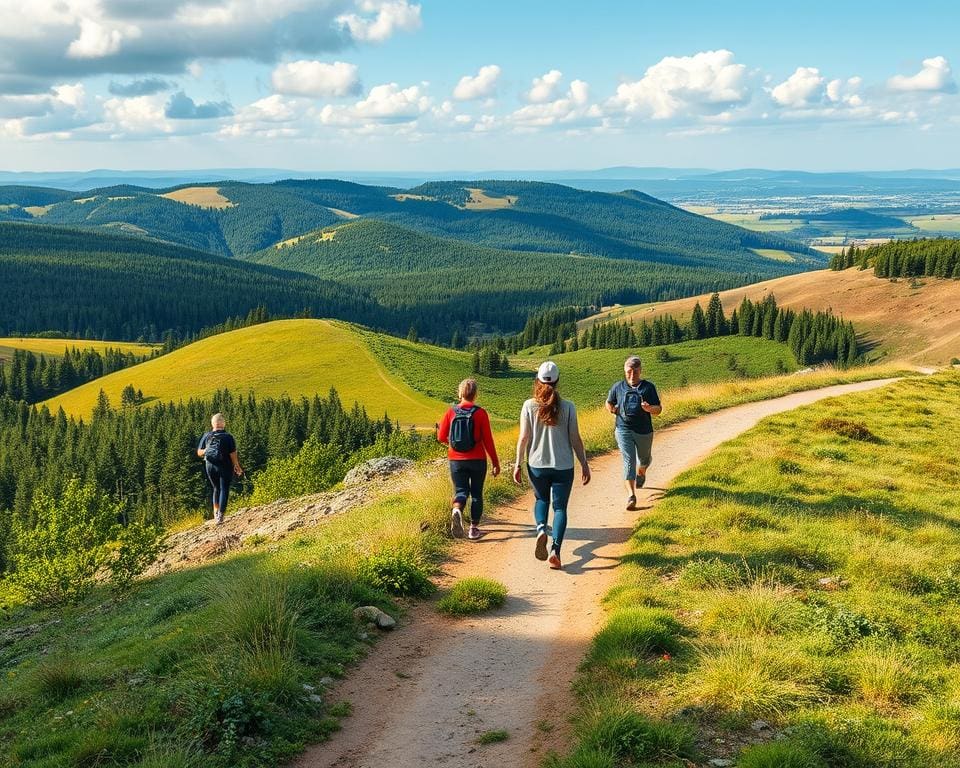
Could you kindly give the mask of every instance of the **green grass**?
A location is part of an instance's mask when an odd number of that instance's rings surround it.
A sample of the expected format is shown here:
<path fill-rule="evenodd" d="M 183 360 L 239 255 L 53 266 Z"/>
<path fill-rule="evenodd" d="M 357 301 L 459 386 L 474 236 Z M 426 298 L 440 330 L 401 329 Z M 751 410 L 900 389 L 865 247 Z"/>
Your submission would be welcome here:
<path fill-rule="evenodd" d="M 707 214 L 709 218 L 735 225 L 754 231 L 763 232 L 787 232 L 799 228 L 805 222 L 801 219 L 771 219 L 761 220 L 759 213 L 748 214 L 736 213 L 713 213 Z"/>
<path fill-rule="evenodd" d="M 765 258 L 781 262 L 791 263 L 796 261 L 796 257 L 788 251 L 775 249 L 765 249 L 755 248 L 757 249 L 752 249 L 756 254 Z"/>
<path fill-rule="evenodd" d="M 371 351 L 356 327 L 343 323 L 321 320 L 283 320 L 249 327 L 205 339 L 161 357 L 101 378 L 47 401 L 52 411 L 61 406 L 68 414 L 88 417 L 95 405 L 99 391 L 103 388 L 113 405 L 119 404 L 122 390 L 129 384 L 142 391 L 150 402 L 179 401 L 188 395 L 195 398 L 210 397 L 219 389 L 227 388 L 241 393 L 252 392 L 261 397 L 287 395 L 291 397 L 325 395 L 335 386 L 344 403 L 360 402 L 371 415 L 380 416 L 386 411 L 401 423 L 428 426 L 436 422 L 443 409 L 442 404 L 400 382 Z"/>
<path fill-rule="evenodd" d="M 960 232 L 960 215 L 956 214 L 939 214 L 935 215 L 927 215 L 919 217 L 908 217 L 906 222 L 913 226 L 926 232 L 934 232 L 955 233 Z"/>
<path fill-rule="evenodd" d="M 143 582 L 132 595 L 119 601 L 106 591 L 97 591 L 79 605 L 60 611 L 27 609 L 1 580 L 0 599 L 10 617 L 3 627 L 37 625 L 36 634 L 0 647 L 0 729 L 6 750 L 0 756 L 0 765 L 32 766 L 111 764 L 190 766 L 266 766 L 281 763 L 305 744 L 324 739 L 345 711 L 337 706 L 302 701 L 302 684 L 314 685 L 326 675 L 335 677 L 368 648 L 353 617 L 353 608 L 371 603 L 396 614 L 389 592 L 404 593 L 390 584 L 416 585 L 435 568 L 445 549 L 450 482 L 443 473 L 426 472 L 405 482 L 394 495 L 327 520 L 322 527 L 302 531 L 273 547 L 244 548 L 225 560 Z M 673 392 L 664 425 L 729 405 L 853 378 L 890 374 L 876 369 L 714 384 Z M 639 604 L 652 609 L 620 623 L 615 632 L 649 651 L 631 670 L 635 678 L 677 664 L 690 640 L 684 620 L 666 614 L 673 607 L 659 605 L 659 590 Z M 924 727 L 943 745 L 960 732 L 959 721 L 950 707 L 932 707 L 925 699 L 909 705 L 924 713 Z M 595 410 L 583 412 L 583 430 L 594 450 L 609 450 L 613 439 L 608 414 Z M 518 490 L 503 475 L 489 482 L 486 500 L 492 507 L 516 496 Z M 922 583 L 929 594 L 953 594 L 954 580 L 940 572 Z M 736 560 L 737 583 L 744 584 L 757 573 Z M 829 614 L 838 636 L 858 624 Z M 613 667 L 623 666 L 624 655 L 615 651 L 597 656 Z M 508 457 L 513 432 L 498 434 L 501 453 Z M 585 752 L 568 766 L 593 764 Z M 255 748 L 237 751 L 245 736 L 253 740 Z M 939 541 L 936 529 L 929 533 L 929 542 Z M 870 448 L 883 444 L 855 443 Z"/>
<path fill-rule="evenodd" d="M 91 349 L 101 353 L 108 348 L 121 351 L 125 353 L 130 352 L 139 356 L 146 356 L 151 354 L 156 347 L 152 345 L 118 341 L 97 341 L 77 339 L 57 339 L 0 337 L 0 360 L 10 360 L 15 350 L 22 350 L 44 355 L 48 357 L 61 357 L 66 350 L 75 348 L 79 350 Z"/>
<path fill-rule="evenodd" d="M 489 579 L 478 577 L 469 577 L 459 581 L 438 601 L 437 609 L 441 612 L 451 616 L 462 616 L 473 615 L 501 607 L 506 600 L 507 590 L 505 586 L 499 582 Z"/>
<path fill-rule="evenodd" d="M 768 376 L 776 373 L 779 361 L 787 371 L 796 370 L 796 364 L 787 346 L 767 340 L 750 337 L 731 336 L 669 345 L 670 362 L 657 362 L 655 346 L 638 351 L 644 363 L 645 376 L 654 382 L 660 391 L 675 389 L 692 382 L 707 383 L 740 378 L 740 373 L 731 369 L 736 366 L 751 376 Z M 379 359 L 410 387 L 435 400 L 453 402 L 459 382 L 470 375 L 471 354 L 407 341 L 366 331 L 364 337 Z M 633 351 L 625 349 L 601 350 L 585 349 L 552 356 L 561 370 L 560 392 L 583 410 L 601 406 L 611 385 L 622 376 L 623 359 Z M 478 377 L 479 393 L 478 402 L 499 419 L 512 421 L 517 418 L 522 402 L 530 396 L 536 367 L 547 357 L 546 350 L 538 350 L 511 357 L 512 371 L 495 377 Z"/>
<path fill-rule="evenodd" d="M 717 757 L 715 737 L 731 744 L 750 742 L 752 719 L 763 718 L 785 733 L 783 741 L 746 750 L 737 765 L 752 767 L 838 768 L 960 766 L 960 466 L 953 443 L 960 426 L 960 374 L 949 372 L 819 403 L 773 417 L 715 451 L 703 464 L 680 475 L 652 513 L 641 519 L 634 534 L 620 584 L 606 597 L 609 615 L 576 686 L 584 711 L 576 718 L 586 723 L 602 699 L 601 712 L 640 709 L 658 723 L 681 724 L 693 729 L 706 759 Z M 675 646 L 667 661 L 646 643 L 648 616 L 661 617 Z M 595 731 L 586 727 L 573 754 L 597 749 Z"/>
<path fill-rule="evenodd" d="M 509 733 L 505 730 L 488 730 L 480 735 L 477 740 L 477 743 L 481 745 L 486 745 L 504 742 L 509 739 Z"/>

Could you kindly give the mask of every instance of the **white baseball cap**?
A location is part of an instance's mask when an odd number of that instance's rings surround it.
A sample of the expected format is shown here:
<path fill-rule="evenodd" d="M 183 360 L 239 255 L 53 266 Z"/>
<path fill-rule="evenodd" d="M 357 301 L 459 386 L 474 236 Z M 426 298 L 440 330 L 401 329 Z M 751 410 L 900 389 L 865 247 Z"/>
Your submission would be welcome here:
<path fill-rule="evenodd" d="M 552 361 L 546 361 L 540 365 L 537 374 L 538 380 L 544 383 L 554 384 L 558 381 L 559 375 L 558 366 Z"/>

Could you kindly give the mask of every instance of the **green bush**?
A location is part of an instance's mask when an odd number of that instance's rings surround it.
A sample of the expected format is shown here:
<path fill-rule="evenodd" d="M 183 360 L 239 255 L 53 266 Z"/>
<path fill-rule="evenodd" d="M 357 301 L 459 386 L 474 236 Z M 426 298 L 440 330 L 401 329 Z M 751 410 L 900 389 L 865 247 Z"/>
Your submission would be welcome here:
<path fill-rule="evenodd" d="M 115 540 L 109 544 L 110 555 L 108 563 L 111 584 L 116 591 L 123 591 L 129 589 L 135 577 L 144 571 L 157 557 L 163 547 L 163 539 L 161 530 L 149 524 L 134 523 L 120 528 Z"/>
<path fill-rule="evenodd" d="M 447 595 L 440 600 L 437 606 L 438 610 L 452 616 L 462 616 L 475 614 L 501 607 L 505 601 L 508 589 L 502 584 L 493 580 L 476 577 L 464 579 L 455 584 Z"/>
<path fill-rule="evenodd" d="M 92 485 L 83 485 L 78 479 L 71 479 L 57 501 L 41 491 L 34 496 L 30 517 L 36 521 L 35 527 L 29 529 L 19 521 L 15 525 L 14 572 L 9 579 L 21 589 L 28 601 L 35 604 L 52 605 L 80 599 L 93 587 L 97 571 L 110 561 L 109 543 L 117 531 L 118 507 L 105 495 L 98 494 Z"/>
<path fill-rule="evenodd" d="M 414 553 L 405 549 L 392 549 L 374 553 L 361 560 L 358 569 L 360 579 L 367 584 L 396 596 L 414 596 L 421 597 L 431 594 L 436 588 L 429 579 L 427 570 Z"/>
<path fill-rule="evenodd" d="M 505 730 L 489 730 L 480 735 L 477 740 L 477 744 L 484 745 L 503 742 L 509 739 L 509 733 Z"/>

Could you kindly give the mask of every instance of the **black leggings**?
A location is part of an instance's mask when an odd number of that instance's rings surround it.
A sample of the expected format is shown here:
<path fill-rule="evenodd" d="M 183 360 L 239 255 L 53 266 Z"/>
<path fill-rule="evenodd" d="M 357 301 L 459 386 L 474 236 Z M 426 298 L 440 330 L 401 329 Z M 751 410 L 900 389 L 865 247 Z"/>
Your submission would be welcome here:
<path fill-rule="evenodd" d="M 462 508 L 465 509 L 468 496 L 472 497 L 472 503 L 470 509 L 471 522 L 475 524 L 479 523 L 483 508 L 483 487 L 487 470 L 487 462 L 483 459 L 457 460 L 449 460 L 450 472 L 454 487 L 454 502 L 460 502 Z"/>
<path fill-rule="evenodd" d="M 233 473 L 232 468 L 229 469 L 208 463 L 206 465 L 206 472 L 213 489 L 212 497 L 213 507 L 218 508 L 221 515 L 225 514 Z"/>

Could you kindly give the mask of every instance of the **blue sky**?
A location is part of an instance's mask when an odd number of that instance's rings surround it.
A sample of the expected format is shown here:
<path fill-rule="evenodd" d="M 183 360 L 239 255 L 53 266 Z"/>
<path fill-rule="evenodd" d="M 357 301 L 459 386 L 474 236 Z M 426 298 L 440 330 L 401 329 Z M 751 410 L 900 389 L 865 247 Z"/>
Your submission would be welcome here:
<path fill-rule="evenodd" d="M 232 167 L 279 167 L 303 170 L 575 169 L 622 165 L 730 168 L 743 166 L 821 170 L 960 166 L 960 100 L 953 65 L 960 60 L 960 12 L 949 2 L 810 2 L 802 4 L 687 2 L 619 2 L 399 0 L 34 0 L 0 0 L 0 170 L 52 170 Z"/>

